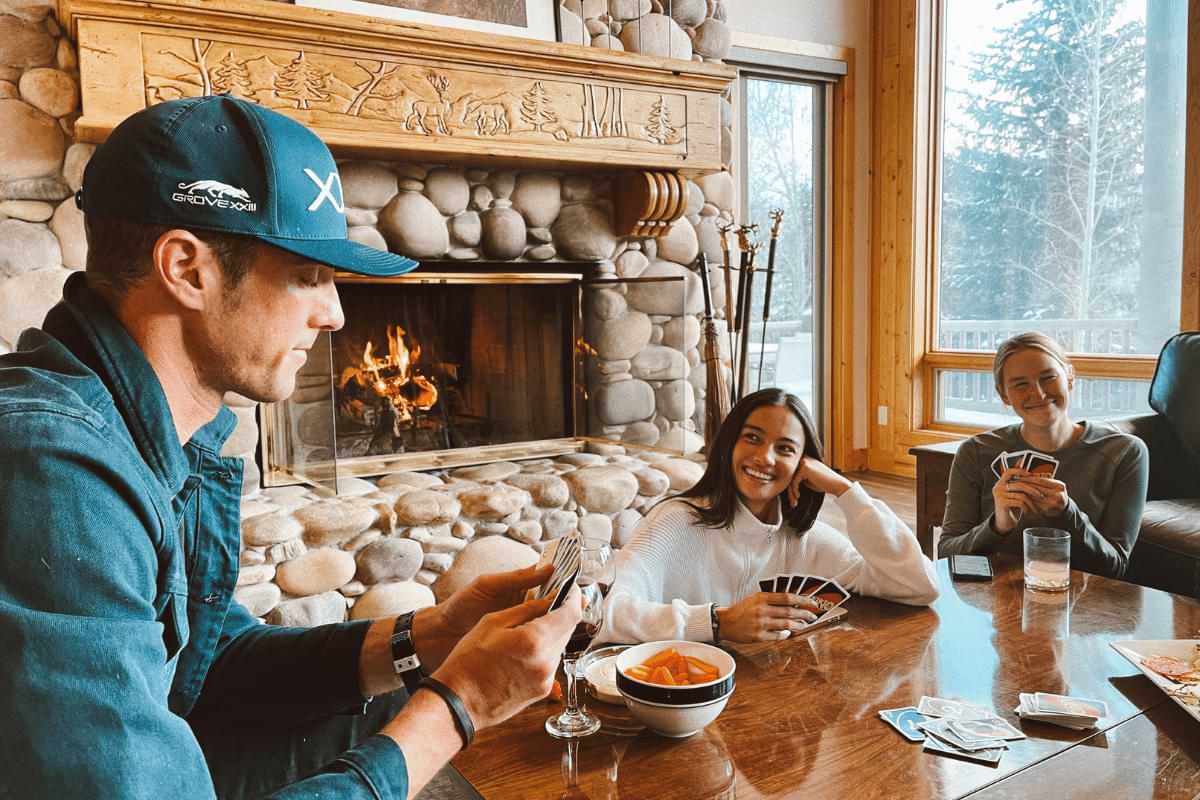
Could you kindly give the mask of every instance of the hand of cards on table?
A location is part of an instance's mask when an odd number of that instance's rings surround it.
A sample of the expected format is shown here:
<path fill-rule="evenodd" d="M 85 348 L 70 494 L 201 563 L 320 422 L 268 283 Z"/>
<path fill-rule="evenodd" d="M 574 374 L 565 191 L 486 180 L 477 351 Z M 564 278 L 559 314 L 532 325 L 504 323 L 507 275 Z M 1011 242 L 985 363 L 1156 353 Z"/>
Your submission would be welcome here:
<path fill-rule="evenodd" d="M 540 567 L 547 563 L 553 563 L 551 575 L 541 587 L 530 590 L 529 596 L 533 599 L 540 599 L 552 595 L 554 599 L 549 610 L 552 611 L 560 607 L 578 578 L 581 566 L 582 539 L 577 530 L 551 541 L 542 552 L 537 565 Z"/>
<path fill-rule="evenodd" d="M 1030 450 L 1024 450 L 1013 453 L 1001 452 L 991 463 L 991 469 L 998 479 L 1006 469 L 1017 468 L 1041 477 L 1051 478 L 1055 476 L 1059 464 L 1058 460 L 1050 456 Z"/>
<path fill-rule="evenodd" d="M 762 579 L 758 583 L 762 592 L 783 592 L 807 596 L 823 613 L 809 625 L 821 622 L 828 618 L 831 612 L 849 599 L 850 593 L 834 580 L 818 576 L 797 574 L 785 575 L 781 574 L 774 577 Z"/>
<path fill-rule="evenodd" d="M 1036 720 L 1078 730 L 1094 729 L 1100 720 L 1108 715 L 1107 705 L 1102 701 L 1038 692 L 1033 694 L 1023 693 L 1019 695 L 1020 705 L 1013 711 L 1024 720 Z"/>

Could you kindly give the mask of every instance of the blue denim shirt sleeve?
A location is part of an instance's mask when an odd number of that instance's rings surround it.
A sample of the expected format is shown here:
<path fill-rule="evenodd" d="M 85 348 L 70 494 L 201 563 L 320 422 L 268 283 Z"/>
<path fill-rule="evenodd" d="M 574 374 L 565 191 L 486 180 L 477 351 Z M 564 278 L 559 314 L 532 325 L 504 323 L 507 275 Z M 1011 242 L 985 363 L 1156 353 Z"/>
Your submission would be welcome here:
<path fill-rule="evenodd" d="M 131 450 L 105 430 L 102 418 L 77 408 L 22 408 L 9 405 L 0 410 L 0 643 L 0 718 L 5 720 L 0 749 L 0 796 L 29 798 L 98 797 L 143 798 L 212 798 L 213 790 L 204 757 L 186 721 L 169 710 L 168 698 L 178 655 L 187 642 L 186 579 L 170 511 L 147 499 L 154 495 Z M 318 773 L 272 794 L 278 798 L 404 798 L 408 792 L 404 755 L 391 739 L 374 735 Z M 352 642 L 357 632 L 353 628 L 339 642 Z"/>

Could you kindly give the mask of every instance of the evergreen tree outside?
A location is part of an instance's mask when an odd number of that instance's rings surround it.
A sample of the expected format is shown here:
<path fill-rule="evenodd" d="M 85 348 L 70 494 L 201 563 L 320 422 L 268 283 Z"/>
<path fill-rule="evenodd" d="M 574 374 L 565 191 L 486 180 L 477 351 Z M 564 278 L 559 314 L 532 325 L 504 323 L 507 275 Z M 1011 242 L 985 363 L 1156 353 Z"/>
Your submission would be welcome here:
<path fill-rule="evenodd" d="M 960 39 L 958 50 L 969 52 L 968 63 L 947 63 L 940 230 L 939 319 L 1031 321 L 1023 328 L 1037 328 L 1036 320 L 1078 320 L 1082 321 L 1133 320 L 1163 313 L 1173 301 L 1177 320 L 1178 296 L 1166 298 L 1163 309 L 1138 308 L 1138 287 L 1141 276 L 1142 217 L 1146 194 L 1163 188 L 1144 185 L 1144 140 L 1147 127 L 1145 8 L 1138 0 L 999 0 L 982 10 L 978 0 L 951 0 L 947 38 L 953 48 L 959 14 L 966 32 L 981 14 L 994 20 L 994 30 L 972 49 L 968 34 Z M 1079 351 L 1124 352 L 1133 347 L 1127 334 L 1081 333 L 1082 325 L 1060 333 L 1065 345 Z M 943 334 L 940 345 L 991 350 L 996 341 L 952 342 Z"/>

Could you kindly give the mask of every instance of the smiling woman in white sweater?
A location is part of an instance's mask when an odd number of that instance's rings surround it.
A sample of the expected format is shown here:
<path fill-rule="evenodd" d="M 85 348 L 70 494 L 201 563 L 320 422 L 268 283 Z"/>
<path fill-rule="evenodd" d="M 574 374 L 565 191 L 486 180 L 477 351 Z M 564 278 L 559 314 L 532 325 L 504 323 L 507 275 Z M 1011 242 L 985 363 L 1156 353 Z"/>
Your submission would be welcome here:
<path fill-rule="evenodd" d="M 777 389 L 766 389 L 747 396 L 732 409 L 714 440 L 705 474 L 693 488 L 655 506 L 617 557 L 616 580 L 605 603 L 605 623 L 597 641 L 631 642 L 670 639 L 749 642 L 785 638 L 815 618 L 807 598 L 790 594 L 759 591 L 758 580 L 780 574 L 809 574 L 834 579 L 847 590 L 912 605 L 928 605 L 938 596 L 933 564 L 921 553 L 916 537 L 883 503 L 871 499 L 858 483 L 852 483 L 822 463 L 821 447 L 811 418 L 799 398 Z M 832 495 L 846 518 L 847 535 L 815 519 L 826 494 Z"/>

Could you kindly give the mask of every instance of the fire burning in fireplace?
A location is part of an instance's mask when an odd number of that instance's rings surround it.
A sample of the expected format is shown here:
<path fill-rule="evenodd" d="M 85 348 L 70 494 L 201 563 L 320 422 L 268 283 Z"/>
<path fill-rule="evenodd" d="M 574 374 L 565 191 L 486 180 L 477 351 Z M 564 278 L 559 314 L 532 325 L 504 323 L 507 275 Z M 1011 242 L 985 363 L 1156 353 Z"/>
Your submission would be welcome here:
<path fill-rule="evenodd" d="M 407 332 L 399 324 L 388 324 L 387 329 L 387 355 L 375 356 L 375 341 L 367 340 L 359 365 L 348 365 L 341 374 L 338 386 L 346 399 L 343 412 L 367 424 L 372 424 L 377 411 L 362 399 L 369 392 L 387 401 L 392 411 L 392 428 L 398 436 L 402 427 L 412 423 L 417 411 L 427 412 L 438 403 L 439 391 L 435 381 L 416 371 L 414 365 L 419 362 L 421 355 L 420 344 L 413 343 L 411 349 L 405 342 Z M 347 387 L 353 381 L 361 391 L 346 392 Z"/>

